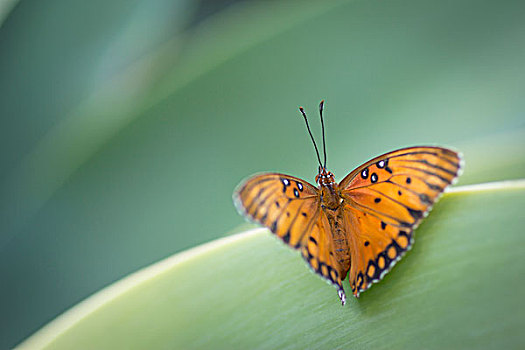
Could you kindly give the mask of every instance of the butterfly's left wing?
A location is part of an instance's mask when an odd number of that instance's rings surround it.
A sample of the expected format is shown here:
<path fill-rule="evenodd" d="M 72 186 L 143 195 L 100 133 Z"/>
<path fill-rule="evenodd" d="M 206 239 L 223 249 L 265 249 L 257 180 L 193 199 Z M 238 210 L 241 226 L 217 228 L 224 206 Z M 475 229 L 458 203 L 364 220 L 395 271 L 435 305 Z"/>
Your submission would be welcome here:
<path fill-rule="evenodd" d="M 351 256 L 351 265 L 349 275 L 350 283 L 354 295 L 357 296 L 383 277 L 413 244 L 413 231 L 448 185 L 452 183 L 459 174 L 461 159 L 459 154 L 451 150 L 438 147 L 411 147 L 388 153 L 373 159 L 354 170 L 339 183 L 344 201 L 344 207 L 346 231 L 349 237 Z"/>
<path fill-rule="evenodd" d="M 251 219 L 267 227 L 287 244 L 296 249 L 300 249 L 308 237 L 309 232 L 317 221 L 320 209 L 318 190 L 306 181 L 287 175 L 275 173 L 263 173 L 251 177 L 240 184 L 233 197 L 236 206 L 239 212 Z"/>
<path fill-rule="evenodd" d="M 253 176 L 239 185 L 238 189 L 234 193 L 234 202 L 238 210 L 247 217 L 267 227 L 287 244 L 295 249 L 300 249 L 303 257 L 313 270 L 313 271 L 338 288 L 339 297 L 344 305 L 346 299 L 342 285 L 342 279 L 345 273 L 334 256 L 333 241 L 327 217 L 321 209 L 320 196 L 316 188 L 303 180 L 291 176 L 274 173 L 268 173 Z"/>

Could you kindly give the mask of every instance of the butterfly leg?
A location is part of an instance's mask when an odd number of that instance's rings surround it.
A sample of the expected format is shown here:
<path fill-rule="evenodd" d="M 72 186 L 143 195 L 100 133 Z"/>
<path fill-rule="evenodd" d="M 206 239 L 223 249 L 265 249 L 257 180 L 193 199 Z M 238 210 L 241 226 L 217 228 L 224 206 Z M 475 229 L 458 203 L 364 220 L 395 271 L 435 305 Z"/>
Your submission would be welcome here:
<path fill-rule="evenodd" d="M 343 306 L 345 305 L 346 301 L 346 295 L 343 289 L 339 289 L 338 292 L 339 297 Z"/>

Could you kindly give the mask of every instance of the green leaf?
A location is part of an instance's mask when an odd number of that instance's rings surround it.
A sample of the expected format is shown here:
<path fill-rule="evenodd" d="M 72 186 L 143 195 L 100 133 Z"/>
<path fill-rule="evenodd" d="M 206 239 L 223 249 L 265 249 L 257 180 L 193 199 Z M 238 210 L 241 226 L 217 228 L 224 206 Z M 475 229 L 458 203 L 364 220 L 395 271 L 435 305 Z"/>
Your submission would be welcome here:
<path fill-rule="evenodd" d="M 525 180 L 460 187 L 445 195 L 430 215 L 417 230 L 415 246 L 382 281 L 363 294 L 359 300 L 351 298 L 345 307 L 341 307 L 335 290 L 309 271 L 298 254 L 287 248 L 262 228 L 224 238 L 176 255 L 131 275 L 94 295 L 61 316 L 23 343 L 20 348 L 80 349 L 85 348 L 271 348 L 494 348 L 516 348 L 525 344 L 522 310 L 524 306 L 525 266 L 523 259 L 524 234 Z"/>

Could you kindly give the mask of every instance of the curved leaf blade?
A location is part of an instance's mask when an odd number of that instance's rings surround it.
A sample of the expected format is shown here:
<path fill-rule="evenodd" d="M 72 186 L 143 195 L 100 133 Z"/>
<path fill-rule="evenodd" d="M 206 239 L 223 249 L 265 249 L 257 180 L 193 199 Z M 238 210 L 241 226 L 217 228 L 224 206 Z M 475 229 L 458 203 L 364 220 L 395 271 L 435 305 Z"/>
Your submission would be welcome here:
<path fill-rule="evenodd" d="M 336 291 L 308 271 L 298 255 L 289 250 L 262 229 L 228 237 L 177 255 L 137 273 L 98 293 L 56 320 L 22 344 L 20 348 L 42 347 L 55 349 L 84 348 L 306 348 L 391 347 L 395 348 L 490 347 L 515 347 L 525 344 L 522 315 L 516 311 L 524 306 L 522 294 L 525 284 L 525 264 L 521 258 L 524 242 L 522 209 L 525 205 L 525 180 L 495 185 L 460 188 L 446 195 L 418 230 L 414 249 L 380 282 L 358 300 L 351 298 L 346 308 L 339 305 Z"/>

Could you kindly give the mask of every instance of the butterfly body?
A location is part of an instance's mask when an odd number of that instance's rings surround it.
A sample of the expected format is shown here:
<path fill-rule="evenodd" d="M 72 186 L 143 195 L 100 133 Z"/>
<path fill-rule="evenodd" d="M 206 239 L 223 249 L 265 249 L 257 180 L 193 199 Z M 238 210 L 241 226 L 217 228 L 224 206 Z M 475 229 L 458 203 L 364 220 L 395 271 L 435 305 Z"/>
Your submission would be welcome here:
<path fill-rule="evenodd" d="M 445 189 L 457 178 L 461 169 L 461 156 L 455 151 L 445 148 L 430 146 L 420 146 L 400 149 L 379 156 L 356 168 L 337 184 L 333 174 L 320 164 L 316 179 L 317 187 L 295 177 L 278 173 L 264 173 L 253 176 L 242 182 L 234 193 L 233 199 L 239 212 L 268 228 L 290 247 L 297 249 L 314 272 L 336 287 L 342 304 L 346 299 L 342 281 L 348 276 L 352 293 L 356 297 L 382 278 L 411 247 L 414 240 L 413 232 Z"/>
<path fill-rule="evenodd" d="M 345 232 L 345 224 L 343 212 L 344 200 L 341 195 L 341 192 L 333 174 L 325 169 L 320 169 L 319 173 L 316 177 L 316 181 L 318 185 L 321 209 L 326 216 L 329 225 L 334 247 L 333 253 L 336 259 L 339 263 L 341 267 L 340 274 L 342 279 L 345 278 L 350 266 L 350 254 L 347 236 Z"/>
<path fill-rule="evenodd" d="M 331 209 L 327 207 L 323 207 L 324 214 L 326 215 L 330 229 L 332 241 L 333 241 L 333 254 L 340 267 L 340 271 L 341 279 L 344 280 L 350 267 L 350 255 L 349 238 L 346 232 L 346 224 L 342 205 L 340 205 L 335 209 Z"/>

